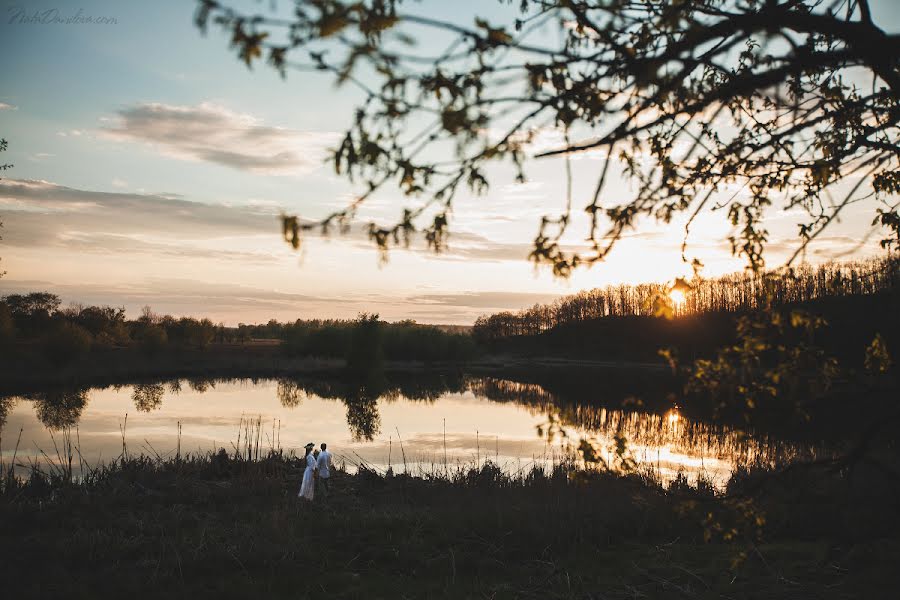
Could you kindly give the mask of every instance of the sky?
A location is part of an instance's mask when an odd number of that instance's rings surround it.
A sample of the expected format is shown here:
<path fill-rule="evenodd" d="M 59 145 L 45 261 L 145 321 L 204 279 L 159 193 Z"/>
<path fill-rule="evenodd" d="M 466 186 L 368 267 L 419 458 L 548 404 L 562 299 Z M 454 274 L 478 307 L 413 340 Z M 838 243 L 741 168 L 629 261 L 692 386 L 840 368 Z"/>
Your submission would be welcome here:
<path fill-rule="evenodd" d="M 647 221 L 623 240 L 606 262 L 561 281 L 526 260 L 541 215 L 562 209 L 565 170 L 560 160 L 533 161 L 528 183 L 516 184 L 508 168 L 491 171 L 491 189 L 484 197 L 461 196 L 454 207 L 449 250 L 437 256 L 420 245 L 392 251 L 384 264 L 359 225 L 347 236 L 311 237 L 297 253 L 281 239 L 279 215 L 284 212 L 318 219 L 343 206 L 361 190 L 335 175 L 325 156 L 350 122 L 361 95 L 351 87 L 335 87 L 328 75 L 291 71 L 285 80 L 262 63 L 249 70 L 228 51 L 226 35 L 212 28 L 204 37 L 192 23 L 194 3 L 190 0 L 53 2 L 43 0 L 6 4 L 0 10 L 0 50 L 5 58 L 0 93 L 0 135 L 10 143 L 0 161 L 15 164 L 0 181 L 0 271 L 0 295 L 45 290 L 59 294 L 64 302 L 124 306 L 132 318 L 147 304 L 157 313 L 203 316 L 228 324 L 329 317 L 350 318 L 365 310 L 388 320 L 411 318 L 424 323 L 471 324 L 478 315 L 522 308 L 583 289 L 625 282 L 669 281 L 690 271 L 681 261 L 679 221 L 667 227 Z M 741 270 L 744 262 L 731 256 L 727 239 L 731 228 L 719 214 L 702 218 L 692 229 L 691 249 L 706 265 L 705 275 Z M 871 206 L 854 207 L 811 248 L 808 258 L 817 263 L 856 248 L 873 217 Z M 467 0 L 421 4 L 430 15 L 470 24 L 475 13 L 508 22 L 512 9 L 497 4 Z M 796 240 L 796 214 L 774 212 L 767 223 L 771 234 L 769 264 L 783 260 Z M 359 217 L 391 224 L 410 201 L 391 190 L 366 206 Z M 588 195 L 603 158 L 586 155 L 573 162 L 575 198 Z M 109 24 L 23 23 L 20 16 L 46 12 L 108 18 Z M 289 9 L 290 2 L 238 2 L 232 5 L 254 11 Z M 897 25 L 899 9 L 890 2 L 873 3 L 875 14 Z M 854 252 L 858 257 L 876 253 L 874 238 Z M 611 189 L 628 191 L 630 182 L 618 176 Z"/>

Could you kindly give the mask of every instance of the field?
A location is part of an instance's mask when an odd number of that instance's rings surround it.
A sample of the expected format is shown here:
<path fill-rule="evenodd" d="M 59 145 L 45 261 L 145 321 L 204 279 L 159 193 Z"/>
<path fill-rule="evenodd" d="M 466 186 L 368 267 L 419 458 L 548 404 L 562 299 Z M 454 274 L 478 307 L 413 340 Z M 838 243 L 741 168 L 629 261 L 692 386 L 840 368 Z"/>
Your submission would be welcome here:
<path fill-rule="evenodd" d="M 174 459 L 124 458 L 92 472 L 82 483 L 71 483 L 63 469 L 25 482 L 6 479 L 0 504 L 2 559 L 0 570 L 8 597 L 274 597 L 395 598 L 399 597 L 494 598 L 888 598 L 899 582 L 895 566 L 900 558 L 897 515 L 886 508 L 884 495 L 868 494 L 839 477 L 797 472 L 743 474 L 735 478 L 724 495 L 680 482 L 666 490 L 644 475 L 623 476 L 561 464 L 548 473 L 540 469 L 506 477 L 489 463 L 448 471 L 386 476 L 364 468 L 355 474 L 336 472 L 330 494 L 310 504 L 296 497 L 300 473 L 298 460 L 275 452 L 257 457 L 219 454 Z M 755 492 L 760 484 L 769 487 L 764 497 Z"/>

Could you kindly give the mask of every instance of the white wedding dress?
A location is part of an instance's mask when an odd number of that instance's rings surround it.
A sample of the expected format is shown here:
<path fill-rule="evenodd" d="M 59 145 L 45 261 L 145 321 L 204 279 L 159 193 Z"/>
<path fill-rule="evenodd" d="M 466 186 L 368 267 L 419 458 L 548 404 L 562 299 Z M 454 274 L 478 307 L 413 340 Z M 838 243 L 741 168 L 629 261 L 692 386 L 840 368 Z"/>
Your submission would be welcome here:
<path fill-rule="evenodd" d="M 298 496 L 305 498 L 310 501 L 313 501 L 315 489 L 315 473 L 317 462 L 315 457 L 311 451 L 306 457 L 306 461 L 307 465 L 304 472 L 300 489 Z"/>

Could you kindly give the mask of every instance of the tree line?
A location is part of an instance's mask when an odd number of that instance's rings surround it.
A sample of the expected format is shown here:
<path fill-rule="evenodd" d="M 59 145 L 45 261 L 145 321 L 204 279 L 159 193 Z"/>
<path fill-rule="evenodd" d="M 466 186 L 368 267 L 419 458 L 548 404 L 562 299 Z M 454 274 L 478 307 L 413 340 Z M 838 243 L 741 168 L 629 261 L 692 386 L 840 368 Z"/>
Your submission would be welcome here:
<path fill-rule="evenodd" d="M 13 294 L 0 298 L 0 352 L 9 351 L 17 344 L 36 349 L 45 360 L 54 366 L 65 365 L 94 350 L 132 348 L 150 357 L 168 349 L 203 350 L 214 345 L 240 345 L 263 341 L 275 343 L 283 354 L 293 357 L 308 356 L 346 359 L 350 362 L 377 364 L 383 358 L 394 360 L 439 361 L 464 361 L 475 355 L 475 345 L 470 335 L 421 324 L 409 320 L 387 324 L 374 315 L 362 314 L 356 319 L 298 320 L 282 323 L 273 319 L 264 324 L 229 326 L 213 323 L 210 319 L 159 315 L 146 306 L 137 319 L 127 319 L 124 307 L 71 305 L 62 309 L 59 296 L 48 292 L 33 292 L 24 294 Z"/>
<path fill-rule="evenodd" d="M 140 317 L 132 320 L 127 319 L 124 307 L 71 305 L 62 309 L 60 296 L 47 292 L 33 292 L 25 294 L 11 294 L 0 299 L 0 348 L 10 348 L 17 343 L 38 347 L 42 356 L 55 366 L 66 364 L 94 349 L 135 347 L 151 355 L 168 347 L 193 348 L 205 348 L 215 341 L 221 342 L 230 337 L 224 325 L 217 325 L 207 318 L 199 319 L 156 314 L 148 307 L 144 308 Z"/>
<path fill-rule="evenodd" d="M 511 338 L 538 335 L 561 326 L 615 317 L 654 316 L 663 302 L 675 317 L 717 313 L 732 314 L 753 311 L 768 306 L 782 306 L 832 298 L 875 294 L 900 287 L 900 263 L 891 256 L 860 261 L 834 262 L 817 266 L 801 265 L 788 273 L 733 273 L 714 278 L 679 281 L 675 286 L 659 283 L 614 285 L 585 291 L 558 299 L 548 304 L 538 304 L 520 311 L 506 311 L 479 317 L 474 324 L 473 335 L 480 344 Z M 669 296 L 674 288 L 684 299 L 674 303 Z"/>

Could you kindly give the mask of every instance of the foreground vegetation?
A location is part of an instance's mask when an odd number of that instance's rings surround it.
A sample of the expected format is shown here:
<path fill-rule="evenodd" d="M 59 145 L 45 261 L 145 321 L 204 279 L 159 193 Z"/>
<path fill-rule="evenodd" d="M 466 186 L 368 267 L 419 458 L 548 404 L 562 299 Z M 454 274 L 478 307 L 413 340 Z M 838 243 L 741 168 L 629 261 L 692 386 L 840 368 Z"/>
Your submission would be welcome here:
<path fill-rule="evenodd" d="M 309 505 L 297 498 L 301 461 L 276 450 L 263 455 L 250 443 L 237 452 L 173 458 L 121 457 L 73 482 L 64 455 L 60 465 L 24 480 L 5 475 L 0 496 L 0 542 L 5 550 L 0 572 L 9 597 L 92 597 L 118 595 L 382 598 L 408 597 L 581 598 L 812 598 L 881 597 L 899 582 L 894 566 L 900 557 L 897 508 L 864 472 L 854 481 L 837 471 L 785 471 L 775 475 L 744 468 L 719 495 L 702 483 L 694 488 L 681 479 L 666 490 L 650 477 L 577 468 L 571 463 L 509 476 L 490 463 L 431 473 L 385 475 L 363 466 L 354 474 L 338 471 L 328 498 Z"/>

